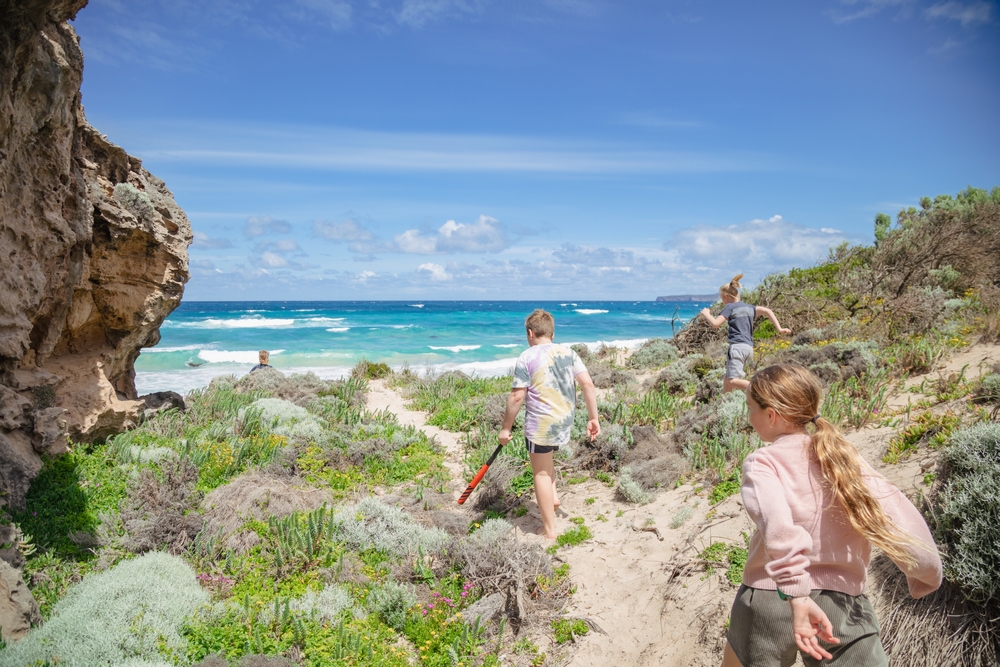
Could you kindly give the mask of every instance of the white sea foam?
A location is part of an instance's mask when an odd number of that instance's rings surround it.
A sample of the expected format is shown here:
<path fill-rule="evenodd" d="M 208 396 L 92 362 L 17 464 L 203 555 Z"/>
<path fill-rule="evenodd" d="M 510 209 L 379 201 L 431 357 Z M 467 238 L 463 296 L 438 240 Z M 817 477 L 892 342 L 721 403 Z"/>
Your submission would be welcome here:
<path fill-rule="evenodd" d="M 608 310 L 598 309 L 575 309 L 574 313 L 575 312 L 585 315 L 600 314 L 608 313 Z"/>
<path fill-rule="evenodd" d="M 204 349 L 209 345 L 203 344 L 193 344 L 195 345 L 190 345 L 170 347 L 166 347 L 158 348 L 160 347 L 146 348 L 142 349 L 142 354 L 153 353 L 164 353 L 186 351 L 200 350 Z"/>
<path fill-rule="evenodd" d="M 511 374 L 517 359 L 512 357 L 506 359 L 489 361 L 469 362 L 457 364 L 453 363 L 435 364 L 409 364 L 409 369 L 419 374 L 430 373 L 440 373 L 450 371 L 458 371 L 471 376 L 484 377 L 497 377 Z"/>
<path fill-rule="evenodd" d="M 519 343 L 511 343 L 509 344 L 495 344 L 494 347 L 499 348 L 515 348 L 520 347 L 523 345 Z"/>
<path fill-rule="evenodd" d="M 411 328 L 415 325 L 411 324 L 407 324 L 403 325 L 390 325 L 390 328 L 397 329 L 404 329 Z"/>
<path fill-rule="evenodd" d="M 254 364 L 258 363 L 259 350 L 240 350 L 236 351 L 222 350 L 203 350 L 199 352 L 197 357 L 208 363 L 227 363 Z M 270 351 L 270 355 L 275 356 L 280 354 L 285 350 L 279 349 Z"/>
<path fill-rule="evenodd" d="M 425 307 L 424 304 L 410 304 L 410 307 L 419 308 L 423 308 Z"/>
<path fill-rule="evenodd" d="M 457 353 L 464 351 L 470 351 L 475 350 L 481 348 L 481 345 L 459 345 L 455 346 L 427 346 L 433 350 L 445 350 Z"/>
<path fill-rule="evenodd" d="M 345 318 L 339 317 L 340 318 L 320 317 L 311 317 L 301 320 L 301 323 L 306 326 L 327 326 L 332 324 L 336 324 L 345 320 Z"/>
<path fill-rule="evenodd" d="M 340 333 L 345 332 L 350 330 L 350 327 L 333 327 L 335 328 L 330 328 L 326 329 L 327 332 L 336 333 Z"/>
<path fill-rule="evenodd" d="M 648 338 L 642 338 L 640 339 L 631 339 L 604 341 L 582 342 L 568 342 L 563 344 L 571 346 L 574 345 L 585 345 L 589 351 L 594 352 L 598 351 L 603 346 L 631 350 L 636 349 L 649 340 Z"/>
<path fill-rule="evenodd" d="M 209 318 L 202 320 L 172 323 L 168 320 L 164 325 L 173 327 L 211 329 L 238 328 L 282 328 L 292 326 L 296 320 L 280 318 L 270 319 L 256 316 L 246 318 L 228 319 Z"/>

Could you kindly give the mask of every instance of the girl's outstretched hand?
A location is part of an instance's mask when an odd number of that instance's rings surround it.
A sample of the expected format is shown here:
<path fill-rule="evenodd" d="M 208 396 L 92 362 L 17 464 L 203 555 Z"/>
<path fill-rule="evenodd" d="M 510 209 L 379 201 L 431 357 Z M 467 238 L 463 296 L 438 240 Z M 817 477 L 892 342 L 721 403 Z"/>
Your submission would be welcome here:
<path fill-rule="evenodd" d="M 823 610 L 809 597 L 797 597 L 789 601 L 792 612 L 793 631 L 796 644 L 800 651 L 808 654 L 817 660 L 832 659 L 832 655 L 819 645 L 819 640 L 833 644 L 839 644 L 840 640 L 832 635 L 832 624 Z"/>

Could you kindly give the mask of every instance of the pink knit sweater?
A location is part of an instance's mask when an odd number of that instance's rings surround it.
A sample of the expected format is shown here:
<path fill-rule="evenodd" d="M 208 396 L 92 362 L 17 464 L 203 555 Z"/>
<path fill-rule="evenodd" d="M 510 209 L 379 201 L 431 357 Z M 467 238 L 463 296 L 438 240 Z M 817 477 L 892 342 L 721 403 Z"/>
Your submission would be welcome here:
<path fill-rule="evenodd" d="M 864 591 L 871 550 L 871 544 L 852 527 L 843 508 L 823 478 L 818 462 L 810 454 L 808 435 L 782 435 L 770 445 L 749 454 L 743 465 L 742 496 L 747 512 L 758 528 L 751 540 L 743 580 L 748 587 L 773 590 L 778 587 L 789 596 L 805 596 L 813 589 L 832 590 L 858 596 Z M 914 505 L 894 486 L 864 463 L 867 484 L 897 527 L 922 542 L 927 548 L 911 548 L 918 564 L 912 568 L 896 563 L 906 575 L 911 596 L 920 598 L 936 590 L 942 582 L 941 561 L 926 523 Z"/>

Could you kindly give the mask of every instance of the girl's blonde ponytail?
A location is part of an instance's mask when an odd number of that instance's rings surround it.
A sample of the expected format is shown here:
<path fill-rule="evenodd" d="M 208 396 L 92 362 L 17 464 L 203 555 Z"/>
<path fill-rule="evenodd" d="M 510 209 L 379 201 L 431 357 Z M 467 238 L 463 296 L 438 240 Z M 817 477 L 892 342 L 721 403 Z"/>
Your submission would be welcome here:
<path fill-rule="evenodd" d="M 821 393 L 819 383 L 811 372 L 798 365 L 780 364 L 768 367 L 754 374 L 746 391 L 761 408 L 772 408 L 787 421 L 804 427 L 811 422 L 815 425 L 815 431 L 810 437 L 811 448 L 826 482 L 830 485 L 836 502 L 840 503 L 854 529 L 893 560 L 911 567 L 916 565 L 916 558 L 908 547 L 919 546 L 919 541 L 896 527 L 866 483 L 863 459 L 853 444 L 846 440 L 834 425 L 819 415 Z"/>
<path fill-rule="evenodd" d="M 728 295 L 734 297 L 739 297 L 739 291 L 741 288 L 740 279 L 745 275 L 741 273 L 736 276 L 727 284 L 720 287 L 719 291 L 721 295 Z"/>

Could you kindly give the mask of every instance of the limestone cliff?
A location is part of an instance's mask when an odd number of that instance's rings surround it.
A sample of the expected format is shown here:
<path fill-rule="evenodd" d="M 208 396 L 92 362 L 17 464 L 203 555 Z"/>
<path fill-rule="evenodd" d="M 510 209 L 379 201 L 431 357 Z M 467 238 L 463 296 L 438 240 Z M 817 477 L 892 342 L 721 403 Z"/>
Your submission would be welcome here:
<path fill-rule="evenodd" d="M 86 0 L 0 0 L 0 505 L 22 506 L 29 483 L 41 466 L 40 454 L 64 451 L 68 438 L 91 441 L 119 430 L 139 409 L 132 368 L 141 348 L 159 341 L 159 326 L 180 301 L 188 274 L 187 248 L 193 238 L 189 222 L 162 181 L 88 124 L 81 103 L 83 57 L 76 33 L 67 22 L 86 4 Z"/>

